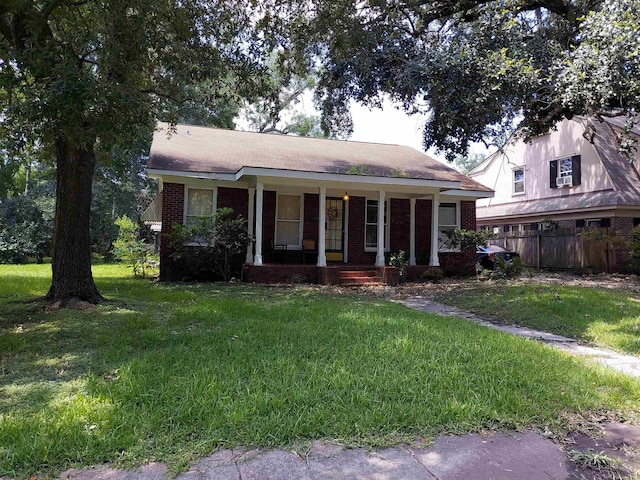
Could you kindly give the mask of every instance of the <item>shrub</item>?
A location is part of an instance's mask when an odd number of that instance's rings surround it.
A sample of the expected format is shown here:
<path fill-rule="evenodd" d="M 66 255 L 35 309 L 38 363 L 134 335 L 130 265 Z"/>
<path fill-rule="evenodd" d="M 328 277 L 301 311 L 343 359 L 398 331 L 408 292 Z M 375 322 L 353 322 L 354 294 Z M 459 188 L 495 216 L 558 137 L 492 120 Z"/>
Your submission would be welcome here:
<path fill-rule="evenodd" d="M 443 270 L 439 267 L 429 267 L 421 274 L 421 279 L 429 281 L 436 283 L 443 278 Z"/>
<path fill-rule="evenodd" d="M 522 273 L 522 265 L 520 257 L 514 257 L 510 260 L 505 260 L 504 258 L 496 256 L 495 258 L 494 269 L 490 274 L 491 278 L 510 278 L 518 276 Z"/>
<path fill-rule="evenodd" d="M 389 265 L 398 268 L 401 276 L 406 274 L 406 270 L 408 265 L 408 260 L 406 256 L 406 252 L 403 250 L 393 253 L 390 257 Z"/>
<path fill-rule="evenodd" d="M 447 249 L 452 250 L 466 250 L 471 249 L 475 250 L 478 245 L 485 246 L 487 245 L 489 239 L 494 238 L 495 235 L 491 232 L 485 230 L 483 231 L 468 230 L 457 227 L 453 230 L 443 230 L 442 232 L 445 236 L 444 244 Z"/>
<path fill-rule="evenodd" d="M 640 274 L 640 224 L 633 229 L 632 234 L 632 240 L 629 245 L 630 261 L 630 268 L 632 273 Z"/>
<path fill-rule="evenodd" d="M 143 240 L 138 239 L 138 225 L 126 216 L 121 216 L 114 222 L 119 228 L 118 236 L 113 245 L 113 255 L 119 260 L 124 262 L 132 267 L 134 276 L 140 275 L 146 277 L 147 257 L 149 253 L 149 248 Z"/>
<path fill-rule="evenodd" d="M 169 242 L 174 251 L 171 258 L 183 261 L 192 271 L 199 272 L 212 273 L 227 281 L 232 277 L 232 258 L 245 250 L 250 241 L 245 218 L 240 217 L 234 218 L 232 208 L 219 208 L 212 217 L 200 217 L 194 223 L 187 225 L 174 224 L 172 232 L 169 237 Z"/>

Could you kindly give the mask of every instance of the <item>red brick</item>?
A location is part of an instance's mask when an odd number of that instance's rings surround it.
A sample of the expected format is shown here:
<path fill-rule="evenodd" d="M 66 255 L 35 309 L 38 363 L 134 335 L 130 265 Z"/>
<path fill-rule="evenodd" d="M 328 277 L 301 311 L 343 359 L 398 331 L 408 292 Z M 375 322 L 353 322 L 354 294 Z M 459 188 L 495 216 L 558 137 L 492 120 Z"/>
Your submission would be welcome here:
<path fill-rule="evenodd" d="M 404 250 L 408 257 L 410 248 L 410 203 L 409 199 L 402 199 L 390 198 L 390 251 L 395 252 L 400 250 Z"/>
<path fill-rule="evenodd" d="M 184 216 L 184 184 L 164 183 L 163 187 L 162 198 L 163 205 L 162 212 L 162 228 L 160 244 L 160 280 L 174 280 L 180 276 L 177 266 L 170 255 L 174 252 L 169 246 L 168 235 L 172 232 L 174 224 L 182 224 Z"/>
<path fill-rule="evenodd" d="M 244 219 L 248 219 L 248 190 L 246 189 L 218 187 L 217 192 L 217 208 L 232 208 L 235 214 L 244 218 Z"/>

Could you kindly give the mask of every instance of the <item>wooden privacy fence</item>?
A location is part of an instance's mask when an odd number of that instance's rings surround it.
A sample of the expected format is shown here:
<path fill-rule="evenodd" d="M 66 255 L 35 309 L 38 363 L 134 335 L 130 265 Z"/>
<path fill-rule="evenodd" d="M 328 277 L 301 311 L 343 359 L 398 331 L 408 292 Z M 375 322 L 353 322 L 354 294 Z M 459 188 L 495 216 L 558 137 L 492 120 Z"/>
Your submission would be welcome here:
<path fill-rule="evenodd" d="M 614 236 L 616 231 L 612 228 L 586 228 L 573 230 L 564 229 L 549 231 L 534 231 L 512 232 L 506 236 L 490 241 L 505 248 L 519 253 L 523 265 L 531 267 L 557 269 L 573 269 L 588 270 L 594 273 L 617 271 L 616 252 L 609 242 L 597 239 L 597 237 Z"/>

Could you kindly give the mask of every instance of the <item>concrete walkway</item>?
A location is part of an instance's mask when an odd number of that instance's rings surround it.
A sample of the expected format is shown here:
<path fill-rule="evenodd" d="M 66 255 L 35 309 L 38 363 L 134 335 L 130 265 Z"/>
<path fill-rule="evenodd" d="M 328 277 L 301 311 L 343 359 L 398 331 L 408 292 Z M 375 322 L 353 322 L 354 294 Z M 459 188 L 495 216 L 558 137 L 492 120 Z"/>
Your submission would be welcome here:
<path fill-rule="evenodd" d="M 352 449 L 336 444 L 321 442 L 313 442 L 308 450 L 299 452 L 291 451 L 254 449 L 222 450 L 202 459 L 188 471 L 178 476 L 177 480 L 335 480 L 345 479 L 362 480 L 479 480 L 492 479 L 515 480 L 555 480 L 575 478 L 576 467 L 556 444 L 533 432 L 525 433 L 452 436 L 440 436 L 428 449 L 416 444 L 371 451 L 360 448 Z M 132 472 L 103 467 L 81 470 L 68 470 L 60 478 L 78 480 L 164 480 L 167 474 L 165 465 L 154 463 Z"/>
<path fill-rule="evenodd" d="M 415 296 L 396 301 L 414 310 L 442 315 L 460 317 L 487 327 L 545 343 L 573 354 L 590 358 L 607 366 L 631 376 L 640 377 L 640 358 L 633 356 L 621 354 L 604 348 L 590 347 L 578 344 L 576 340 L 549 333 L 538 331 L 523 327 L 496 323 L 469 312 L 428 300 L 420 296 Z"/>
<path fill-rule="evenodd" d="M 348 448 L 340 444 L 316 441 L 306 448 L 286 451 L 279 449 L 224 449 L 198 461 L 188 471 L 178 475 L 177 480 L 444 480 L 550 480 L 606 478 L 574 463 L 556 443 L 535 432 L 514 432 L 509 434 L 499 433 L 439 436 L 428 446 L 421 441 L 386 449 L 370 450 L 359 448 Z M 640 458 L 630 455 L 640 444 L 640 428 L 626 424 L 613 423 L 603 425 L 603 436 L 596 441 L 582 434 L 567 441 L 575 450 L 600 452 L 621 461 L 627 468 L 618 469 L 616 478 L 622 478 L 628 473 L 640 470 Z M 59 478 L 71 480 L 165 480 L 169 477 L 166 466 L 160 463 L 151 463 L 135 471 L 120 470 L 104 466 L 80 470 L 70 469 Z"/>

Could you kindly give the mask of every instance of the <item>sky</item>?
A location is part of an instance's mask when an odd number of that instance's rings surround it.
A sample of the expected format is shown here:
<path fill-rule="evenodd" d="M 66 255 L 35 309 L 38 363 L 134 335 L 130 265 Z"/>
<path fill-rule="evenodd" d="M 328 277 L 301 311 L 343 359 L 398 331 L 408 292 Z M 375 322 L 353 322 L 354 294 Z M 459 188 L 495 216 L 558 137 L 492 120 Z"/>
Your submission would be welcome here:
<path fill-rule="evenodd" d="M 390 144 L 405 145 L 424 152 L 422 145 L 422 129 L 427 117 L 423 115 L 408 115 L 395 107 L 390 100 L 384 99 L 381 109 L 376 108 L 370 109 L 355 102 L 351 102 L 350 107 L 354 129 L 349 141 L 355 141 Z M 318 111 L 314 107 L 311 92 L 307 92 L 296 109 L 308 115 L 318 115 Z M 444 154 L 438 154 L 430 149 L 426 154 L 444 163 L 450 165 L 444 158 Z M 477 145 L 472 145 L 471 153 L 488 153 L 484 147 Z M 240 129 L 248 128 L 240 122 Z"/>
<path fill-rule="evenodd" d="M 388 100 L 383 103 L 383 109 L 370 109 L 353 102 L 350 106 L 354 127 L 353 135 L 348 140 L 357 141 L 405 145 L 423 151 L 422 144 L 422 128 L 426 117 L 419 115 L 410 116 L 397 109 Z"/>

